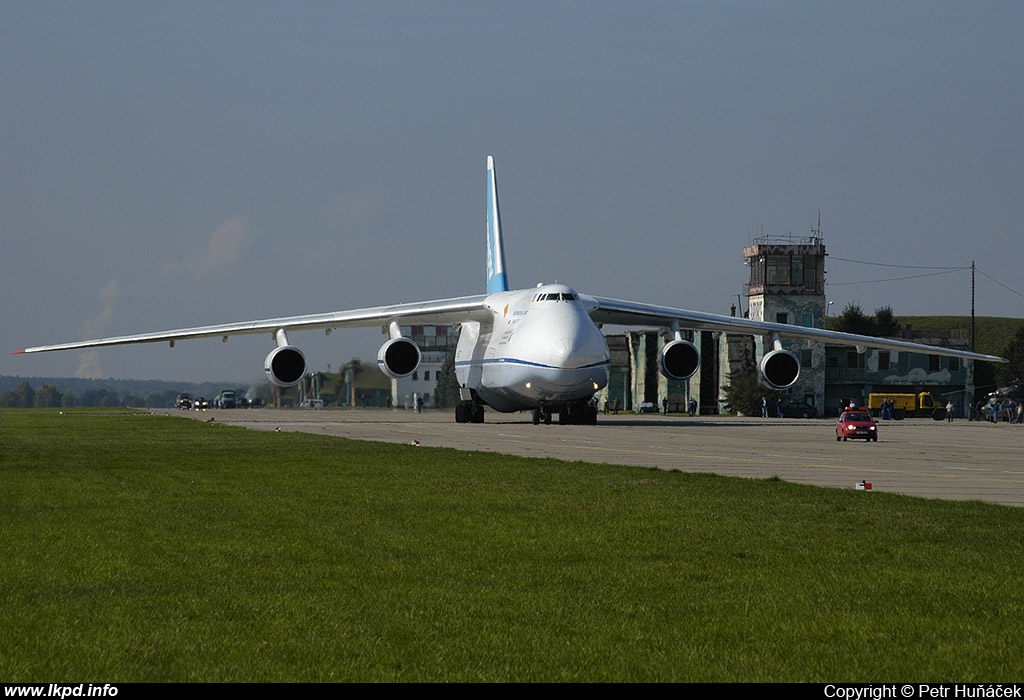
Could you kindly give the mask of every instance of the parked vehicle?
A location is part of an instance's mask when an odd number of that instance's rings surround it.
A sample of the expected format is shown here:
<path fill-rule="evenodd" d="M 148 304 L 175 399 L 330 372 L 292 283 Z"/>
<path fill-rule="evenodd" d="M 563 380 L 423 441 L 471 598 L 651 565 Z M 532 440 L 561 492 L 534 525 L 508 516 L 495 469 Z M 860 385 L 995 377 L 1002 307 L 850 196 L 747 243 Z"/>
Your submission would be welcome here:
<path fill-rule="evenodd" d="M 984 420 L 992 422 L 1009 421 L 1016 421 L 1016 410 L 1018 405 L 1024 402 L 1024 392 L 1018 384 L 998 388 L 998 390 L 987 395 L 987 402 L 979 408 Z"/>
<path fill-rule="evenodd" d="M 987 403 L 980 409 L 984 420 L 991 422 L 1012 422 L 1016 417 L 1016 412 L 1017 402 L 1010 399 L 1006 399 L 990 397 Z"/>
<path fill-rule="evenodd" d="M 783 417 L 788 418 L 812 418 L 818 415 L 816 408 L 805 401 L 794 401 L 786 404 L 781 408 Z"/>
<path fill-rule="evenodd" d="M 929 416 L 938 421 L 946 419 L 947 415 L 946 409 L 940 402 L 936 401 L 930 392 L 921 392 L 916 394 L 910 393 L 869 393 L 868 398 L 868 408 L 872 416 L 880 415 L 883 402 L 888 401 L 892 403 L 894 419 L 901 420 L 905 417 Z"/>

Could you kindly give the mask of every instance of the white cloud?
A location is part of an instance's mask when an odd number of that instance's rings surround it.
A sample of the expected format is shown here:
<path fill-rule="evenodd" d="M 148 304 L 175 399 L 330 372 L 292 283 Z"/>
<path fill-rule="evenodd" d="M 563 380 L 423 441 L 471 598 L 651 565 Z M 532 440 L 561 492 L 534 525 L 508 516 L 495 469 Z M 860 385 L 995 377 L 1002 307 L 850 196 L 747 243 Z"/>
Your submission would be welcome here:
<path fill-rule="evenodd" d="M 204 277 L 224 266 L 229 265 L 236 260 L 248 236 L 248 226 L 246 220 L 240 217 L 233 217 L 220 225 L 211 235 L 206 249 L 191 259 L 187 265 L 190 271 L 198 278 Z"/>
<path fill-rule="evenodd" d="M 210 234 L 206 247 L 188 258 L 164 262 L 159 269 L 165 276 L 172 277 L 187 274 L 198 280 L 207 277 L 212 273 L 232 264 L 237 260 L 249 234 L 248 222 L 243 218 L 235 216 L 225 221 Z"/>

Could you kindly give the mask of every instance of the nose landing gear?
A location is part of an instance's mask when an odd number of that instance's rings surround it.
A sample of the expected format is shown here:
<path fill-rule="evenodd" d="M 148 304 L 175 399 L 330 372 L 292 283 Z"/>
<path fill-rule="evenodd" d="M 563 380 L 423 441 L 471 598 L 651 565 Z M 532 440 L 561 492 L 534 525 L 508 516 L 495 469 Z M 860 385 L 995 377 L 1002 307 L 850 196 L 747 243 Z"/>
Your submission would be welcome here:
<path fill-rule="evenodd" d="M 547 425 L 551 425 L 554 413 L 558 413 L 558 424 L 589 425 L 596 425 L 598 413 L 597 407 L 592 401 L 586 400 L 567 404 L 557 405 L 546 405 L 533 409 L 532 418 L 535 425 L 542 421 Z"/>

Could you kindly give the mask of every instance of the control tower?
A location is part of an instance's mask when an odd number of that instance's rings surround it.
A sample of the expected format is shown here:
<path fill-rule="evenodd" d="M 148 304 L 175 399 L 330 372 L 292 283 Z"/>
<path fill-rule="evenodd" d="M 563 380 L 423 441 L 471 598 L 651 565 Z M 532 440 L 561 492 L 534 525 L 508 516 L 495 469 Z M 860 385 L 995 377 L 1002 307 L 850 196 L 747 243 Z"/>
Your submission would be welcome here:
<path fill-rule="evenodd" d="M 750 267 L 750 278 L 745 290 L 748 301 L 748 317 L 755 320 L 819 328 L 825 328 L 826 301 L 825 296 L 825 244 L 818 235 L 797 239 L 765 236 L 754 240 L 753 245 L 743 248 L 744 263 Z M 825 344 L 803 341 L 784 341 L 783 345 L 800 359 L 801 373 L 797 382 L 788 392 L 794 401 L 804 400 L 821 410 L 824 402 L 825 366 Z M 758 336 L 755 340 L 757 358 L 764 353 L 764 338 Z"/>

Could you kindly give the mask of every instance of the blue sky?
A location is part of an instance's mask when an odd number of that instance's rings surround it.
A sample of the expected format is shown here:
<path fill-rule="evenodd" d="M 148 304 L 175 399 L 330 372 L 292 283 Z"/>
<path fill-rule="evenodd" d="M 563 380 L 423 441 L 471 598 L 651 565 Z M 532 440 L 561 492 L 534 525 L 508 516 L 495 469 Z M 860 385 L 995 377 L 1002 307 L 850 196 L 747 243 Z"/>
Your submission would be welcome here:
<path fill-rule="evenodd" d="M 926 267 L 979 267 L 977 313 L 1024 318 L 1022 267 L 1024 75 L 1024 4 L 1005 2 L 287 2 L 5 2 L 0 27 L 0 149 L 5 174 L 0 213 L 4 245 L 1 319 L 9 347 L 469 294 L 483 291 L 486 155 L 496 159 L 510 280 L 514 287 L 558 280 L 585 292 L 726 314 L 743 290 L 742 248 L 758 235 L 807 237 L 819 218 L 828 253 L 828 294 L 836 312 L 853 300 L 869 312 L 888 303 L 899 314 L 969 314 L 970 272 L 930 275 Z M 226 344 L 211 341 L 0 358 L 0 374 L 246 381 L 260 377 L 271 338 L 237 338 Z M 293 335 L 315 369 L 335 368 L 355 355 L 371 360 L 383 337 L 372 330 Z"/>

